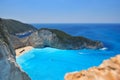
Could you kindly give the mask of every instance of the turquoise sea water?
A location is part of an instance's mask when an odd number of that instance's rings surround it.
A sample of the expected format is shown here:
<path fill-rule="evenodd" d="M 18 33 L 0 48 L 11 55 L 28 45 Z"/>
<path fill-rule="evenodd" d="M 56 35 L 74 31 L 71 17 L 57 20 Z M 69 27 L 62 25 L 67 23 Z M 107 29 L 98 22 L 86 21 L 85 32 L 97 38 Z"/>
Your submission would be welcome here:
<path fill-rule="evenodd" d="M 38 49 L 33 49 L 25 54 L 22 55 L 17 58 L 17 62 L 26 73 L 30 76 L 32 80 L 64 80 L 64 77 L 65 73 L 69 72 L 78 71 L 85 69 L 87 69 L 93 66 L 98 66 L 102 61 L 118 54 L 120 54 L 120 24 L 33 24 L 35 27 L 40 28 L 42 27 L 53 28 L 57 29 L 62 30 L 72 35 L 77 36 L 84 36 L 91 39 L 95 40 L 99 40 L 103 42 L 105 48 L 98 50 L 83 49 L 81 50 L 63 50 L 52 48 L 46 47 L 48 48 Z"/>

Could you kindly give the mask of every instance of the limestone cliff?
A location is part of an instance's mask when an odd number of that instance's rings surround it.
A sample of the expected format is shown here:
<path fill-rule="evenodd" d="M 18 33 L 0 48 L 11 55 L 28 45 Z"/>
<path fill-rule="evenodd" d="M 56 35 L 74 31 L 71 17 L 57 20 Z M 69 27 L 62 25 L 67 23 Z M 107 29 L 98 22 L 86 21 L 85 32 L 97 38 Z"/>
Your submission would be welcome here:
<path fill-rule="evenodd" d="M 14 35 L 25 34 L 25 33 L 30 31 L 33 32 L 37 30 L 36 28 L 31 25 L 24 23 L 21 22 L 16 20 L 10 19 L 4 19 L 0 18 L 3 22 L 3 23 L 7 28 L 10 34 Z"/>
<path fill-rule="evenodd" d="M 12 35 L 10 35 L 10 38 L 14 49 L 21 48 L 21 47 L 25 47 L 26 46 L 22 41 L 21 39 L 16 36 Z"/>
<path fill-rule="evenodd" d="M 102 48 L 103 46 L 102 42 L 98 41 L 94 41 L 86 38 L 84 37 L 79 37 L 81 36 L 75 37 L 70 35 L 64 32 L 54 29 L 51 29 L 43 28 L 39 30 L 32 33 L 30 36 L 22 38 L 19 38 L 16 36 L 11 35 L 11 40 L 15 49 L 18 48 L 26 46 L 32 46 L 38 48 L 50 47 L 54 48 L 63 49 L 84 49 L 82 48 L 95 49 Z"/>
<path fill-rule="evenodd" d="M 102 48 L 103 46 L 102 42 L 98 41 L 94 41 L 81 36 L 76 36 L 78 37 L 72 36 L 62 31 L 54 29 L 50 29 L 44 28 L 38 30 L 30 25 L 23 23 L 21 23 L 21 22 L 9 19 L 2 19 L 4 25 L 7 26 L 8 29 L 11 34 L 11 36 L 10 36 L 14 49 L 21 48 L 19 47 L 31 46 L 39 48 L 48 47 L 63 49 L 81 49 L 85 48 L 94 49 Z M 30 30 L 32 31 L 31 35 L 21 38 L 15 35 L 21 34 L 19 35 L 24 34 Z"/>
<path fill-rule="evenodd" d="M 108 60 L 106 60 L 98 67 L 94 67 L 87 70 L 86 70 L 79 72 L 70 73 L 66 74 L 65 79 L 66 80 L 120 80 L 120 55 L 116 55 L 118 56 L 112 58 Z"/>
<path fill-rule="evenodd" d="M 81 36 L 75 37 L 70 35 L 62 31 L 57 30 L 55 29 L 51 29 L 43 28 L 35 32 L 31 35 L 30 36 L 28 41 L 26 42 L 29 42 L 30 45 L 36 47 L 40 48 L 43 47 L 50 47 L 62 49 L 80 49 L 84 48 L 95 49 L 103 47 L 103 44 L 102 43 L 98 41 L 94 41 L 86 38 L 84 37 L 79 37 Z"/>
<path fill-rule="evenodd" d="M 8 36 L 7 30 L 2 21 L 1 19 L 0 22 L 0 80 L 31 80 L 27 74 L 21 70 L 21 68 L 17 65 L 15 57 L 16 56 L 10 41 L 9 34 Z"/>

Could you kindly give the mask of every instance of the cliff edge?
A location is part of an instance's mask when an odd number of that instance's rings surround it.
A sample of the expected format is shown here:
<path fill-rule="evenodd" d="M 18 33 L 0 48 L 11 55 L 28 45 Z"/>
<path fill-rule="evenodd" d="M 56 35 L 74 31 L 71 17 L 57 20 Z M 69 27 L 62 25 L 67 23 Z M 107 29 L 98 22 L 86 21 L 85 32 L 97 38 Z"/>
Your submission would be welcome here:
<path fill-rule="evenodd" d="M 112 58 L 108 60 L 103 61 L 103 63 L 98 67 L 94 67 L 87 70 L 81 71 L 82 72 L 77 72 L 69 73 L 65 75 L 65 80 L 120 80 L 120 55 L 116 55 L 118 56 Z"/>
<path fill-rule="evenodd" d="M 17 35 L 24 34 L 28 32 L 33 32 L 37 30 L 36 28 L 31 25 L 24 23 L 21 22 L 16 20 L 10 19 L 6 19 L 0 18 L 5 26 L 6 26 L 9 31 L 9 33 L 13 35 Z"/>
<path fill-rule="evenodd" d="M 61 49 L 84 49 L 82 48 L 95 49 L 102 48 L 103 46 L 102 42 L 98 41 L 91 40 L 87 38 L 80 36 L 72 36 L 62 31 L 55 29 L 41 28 L 43 29 L 40 29 L 32 34 L 30 36 L 27 42 L 29 42 L 29 46 L 30 44 L 31 46 L 39 48 L 44 47 L 49 47 Z"/>
<path fill-rule="evenodd" d="M 28 24 L 23 23 L 15 20 L 9 19 L 0 19 L 4 22 L 3 23 L 8 29 L 11 35 L 10 36 L 11 41 L 13 45 L 14 49 L 16 49 L 27 46 L 32 46 L 38 48 L 50 47 L 54 48 L 63 49 L 84 49 L 82 48 L 95 49 L 102 48 L 103 46 L 102 42 L 98 41 L 96 41 L 80 36 L 72 36 L 62 31 L 54 29 L 50 29 L 46 28 L 39 29 L 39 30 L 32 26 Z"/>
<path fill-rule="evenodd" d="M 21 68 L 17 65 L 15 57 L 16 56 L 13 48 L 10 41 L 9 34 L 8 35 L 7 30 L 2 21 L 1 19 L 0 21 L 0 80 L 31 80 L 27 74 L 21 70 Z"/>

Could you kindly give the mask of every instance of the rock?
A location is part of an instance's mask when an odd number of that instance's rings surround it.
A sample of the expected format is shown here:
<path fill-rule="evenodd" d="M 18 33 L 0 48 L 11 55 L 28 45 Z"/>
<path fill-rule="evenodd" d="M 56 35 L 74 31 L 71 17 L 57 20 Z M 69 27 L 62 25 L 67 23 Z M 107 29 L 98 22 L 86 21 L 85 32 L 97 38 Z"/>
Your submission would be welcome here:
<path fill-rule="evenodd" d="M 82 48 L 95 49 L 102 48 L 103 46 L 103 44 L 102 43 L 98 41 L 94 41 L 86 38 L 84 37 L 79 37 L 81 36 L 75 37 L 70 35 L 64 32 L 59 30 L 53 29 L 51 29 L 43 28 L 39 30 L 30 35 L 29 40 L 26 40 L 29 42 L 30 46 L 33 46 L 38 48 L 45 47 L 49 47 L 63 49 L 84 49 Z"/>
<path fill-rule="evenodd" d="M 21 22 L 9 19 L 0 19 L 2 20 L 4 25 L 8 27 L 10 34 L 11 32 L 11 36 L 10 37 L 13 44 L 14 49 L 15 49 L 27 46 L 32 46 L 38 48 L 49 47 L 61 49 L 84 49 L 82 48 L 95 49 L 102 48 L 103 46 L 102 42 L 98 41 L 94 41 L 84 37 L 80 36 L 74 37 L 76 36 L 72 36 L 62 31 L 54 29 L 43 28 L 38 30 L 30 25 L 23 23 L 21 23 Z M 26 37 L 19 38 L 18 35 L 24 35 L 30 31 L 32 31 L 31 35 L 30 35 Z"/>
<path fill-rule="evenodd" d="M 8 35 L 6 27 L 4 25 L 2 20 L 0 20 L 0 80 L 31 80 L 27 74 L 22 70 L 21 69 L 16 62 L 15 56 L 16 56 L 13 48 L 10 41 L 9 35 Z"/>
<path fill-rule="evenodd" d="M 68 73 L 65 75 L 65 80 L 120 80 L 120 55 L 116 55 L 118 56 L 112 58 L 108 60 L 106 60 L 98 67 L 94 67 L 87 70 L 82 71 L 78 72 Z"/>
<path fill-rule="evenodd" d="M 23 41 L 22 43 L 22 40 L 16 36 L 12 35 L 10 35 L 10 38 L 14 49 L 20 48 L 26 46 L 24 43 Z"/>
<path fill-rule="evenodd" d="M 4 25 L 6 26 L 9 31 L 10 34 L 15 35 L 19 35 L 24 34 L 28 32 L 33 32 L 37 30 L 36 28 L 31 25 L 20 22 L 15 20 L 9 19 L 0 19 L 2 20 Z"/>
<path fill-rule="evenodd" d="M 27 46 L 29 46 L 29 40 L 28 42 L 29 38 L 29 35 L 28 37 L 20 38 L 16 36 L 12 35 L 10 35 L 10 37 L 12 44 L 15 50 L 16 49 L 21 48 Z"/>

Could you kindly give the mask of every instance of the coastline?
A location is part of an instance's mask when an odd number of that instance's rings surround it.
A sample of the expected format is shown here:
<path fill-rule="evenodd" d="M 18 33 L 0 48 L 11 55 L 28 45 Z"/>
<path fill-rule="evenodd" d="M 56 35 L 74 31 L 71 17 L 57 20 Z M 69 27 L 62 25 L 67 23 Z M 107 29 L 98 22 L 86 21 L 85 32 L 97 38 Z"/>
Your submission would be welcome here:
<path fill-rule="evenodd" d="M 79 72 L 73 72 L 65 74 L 64 80 L 120 80 L 120 73 L 119 75 L 120 71 L 120 66 L 119 68 L 120 62 L 120 55 L 116 55 L 115 57 L 112 57 L 103 61 L 98 67 L 92 67 L 87 70 L 83 70 Z"/>
<path fill-rule="evenodd" d="M 19 56 L 25 53 L 26 52 L 27 52 L 33 49 L 33 47 L 31 46 L 25 46 L 27 47 L 24 47 L 16 49 L 15 48 L 16 56 Z"/>

